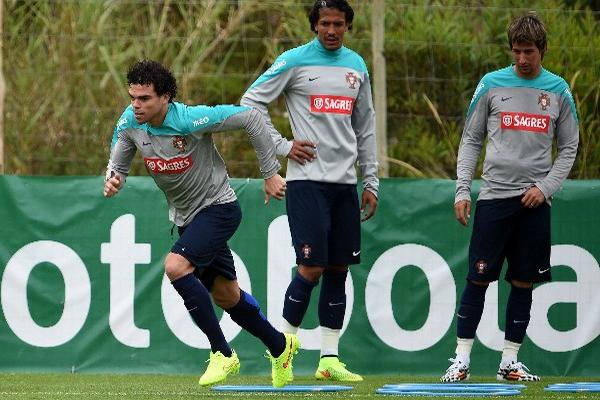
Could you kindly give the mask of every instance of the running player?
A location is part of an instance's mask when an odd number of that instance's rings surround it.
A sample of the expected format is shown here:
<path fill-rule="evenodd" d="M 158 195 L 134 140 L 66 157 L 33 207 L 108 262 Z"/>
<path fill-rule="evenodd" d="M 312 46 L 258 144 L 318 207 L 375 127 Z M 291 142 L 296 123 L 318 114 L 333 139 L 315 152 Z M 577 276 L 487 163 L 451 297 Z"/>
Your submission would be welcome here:
<path fill-rule="evenodd" d="M 241 103 L 259 109 L 268 118 L 267 105 L 283 94 L 287 103 L 294 140 L 287 140 L 267 121 L 279 155 L 288 156 L 286 207 L 298 269 L 285 294 L 282 331 L 296 333 L 306 313 L 313 288 L 321 281 L 318 312 L 321 329 L 321 358 L 315 374 L 317 379 L 344 381 L 360 381 L 363 377 L 348 370 L 338 357 L 339 338 L 344 319 L 346 304 L 345 284 L 349 265 L 360 263 L 360 221 L 370 219 L 376 211 L 378 191 L 374 112 L 368 73 L 364 60 L 355 52 L 343 46 L 344 35 L 352 26 L 354 11 L 346 0 L 316 0 L 308 17 L 311 29 L 316 35 L 315 40 L 281 54 L 271 67 L 252 84 L 243 97 Z M 355 166 L 357 159 L 363 178 L 362 202 L 360 206 L 356 189 L 357 180 Z"/>
<path fill-rule="evenodd" d="M 547 46 L 547 36 L 545 26 L 535 14 L 528 14 L 515 19 L 508 28 L 508 40 L 514 64 L 485 75 L 477 87 L 469 107 L 458 155 L 455 212 L 458 221 L 466 227 L 471 213 L 471 182 L 486 135 L 488 140 L 483 164 L 482 185 L 477 204 L 469 251 L 469 271 L 457 315 L 457 338 L 456 357 L 451 359 L 452 364 L 441 378 L 444 383 L 469 379 L 470 354 L 476 331 L 483 312 L 486 289 L 489 283 L 498 279 L 505 259 L 509 262 L 505 278 L 511 285 L 506 311 L 505 341 L 497 376 L 498 380 L 535 381 L 541 379 L 516 358 L 530 320 L 533 284 L 551 280 L 550 263 L 550 209 L 552 197 L 567 177 L 576 157 L 579 131 L 575 107 L 568 85 L 564 79 L 545 70 L 541 65 Z M 552 160 L 553 140 L 557 143 L 557 158 Z"/>
<path fill-rule="evenodd" d="M 296 335 L 280 333 L 267 321 L 254 297 L 239 288 L 231 252 L 227 242 L 235 232 L 241 220 L 241 211 L 234 192 L 229 183 L 225 165 L 213 142 L 212 133 L 242 128 L 246 130 L 257 153 L 261 172 L 264 177 L 265 203 L 272 197 L 283 199 L 287 184 L 277 173 L 280 165 L 275 156 L 275 150 L 263 118 L 259 112 L 248 107 L 227 105 L 212 107 L 200 105 L 190 106 L 174 101 L 177 90 L 176 81 L 171 72 L 157 62 L 145 60 L 134 64 L 127 73 L 128 91 L 132 101 L 118 120 L 113 137 L 103 195 L 110 197 L 118 193 L 125 181 L 136 150 L 140 152 L 150 175 L 167 198 L 170 220 L 177 225 L 180 236 L 165 259 L 165 271 L 173 286 L 180 295 L 193 320 L 207 337 L 211 346 L 209 365 L 198 382 L 203 386 L 214 384 L 239 371 L 240 363 L 237 355 L 228 344 L 220 327 L 210 297 L 239 325 L 267 345 L 272 366 L 272 382 L 274 386 L 283 386 L 290 380 L 292 358 L 299 345 Z"/>

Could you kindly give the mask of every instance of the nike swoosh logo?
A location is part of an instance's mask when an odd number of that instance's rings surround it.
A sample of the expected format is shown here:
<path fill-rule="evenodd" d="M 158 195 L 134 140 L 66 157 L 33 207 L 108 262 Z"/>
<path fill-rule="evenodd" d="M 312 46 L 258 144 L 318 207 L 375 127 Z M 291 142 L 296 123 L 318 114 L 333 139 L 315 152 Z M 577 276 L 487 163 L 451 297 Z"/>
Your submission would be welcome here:
<path fill-rule="evenodd" d="M 359 250 L 358 252 L 354 252 L 353 250 L 352 254 L 354 256 L 358 256 L 359 255 L 361 251 Z"/>
<path fill-rule="evenodd" d="M 300 300 L 295 299 L 291 296 L 292 295 L 288 296 L 288 298 L 290 301 L 299 303 L 302 301 Z"/>
<path fill-rule="evenodd" d="M 512 98 L 512 96 L 510 97 L 503 97 L 501 98 L 501 102 L 507 101 L 508 100 Z"/>
<path fill-rule="evenodd" d="M 468 317 L 458 314 L 457 313 L 457 317 L 462 319 L 466 319 Z"/>
<path fill-rule="evenodd" d="M 328 305 L 331 306 L 335 306 L 342 305 L 345 303 L 341 302 L 335 303 L 329 302 Z"/>
<path fill-rule="evenodd" d="M 513 320 L 513 323 L 517 324 L 521 324 L 526 323 L 529 321 L 521 320 Z"/>
<path fill-rule="evenodd" d="M 542 274 L 548 271 L 549 270 L 551 269 L 549 268 L 543 270 L 539 269 L 538 268 L 538 273 L 541 274 Z"/>
<path fill-rule="evenodd" d="M 320 76 L 316 76 L 318 77 L 309 78 L 308 80 L 311 82 L 320 78 Z"/>
<path fill-rule="evenodd" d="M 151 145 L 151 142 L 142 142 L 143 147 L 144 146 Z"/>

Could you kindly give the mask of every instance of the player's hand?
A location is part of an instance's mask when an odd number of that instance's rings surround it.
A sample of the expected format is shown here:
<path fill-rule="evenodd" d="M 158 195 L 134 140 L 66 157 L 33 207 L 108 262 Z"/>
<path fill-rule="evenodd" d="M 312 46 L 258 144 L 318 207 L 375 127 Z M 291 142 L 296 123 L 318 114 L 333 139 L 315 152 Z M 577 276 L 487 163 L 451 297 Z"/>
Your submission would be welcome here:
<path fill-rule="evenodd" d="M 523 196 L 521 200 L 522 205 L 527 208 L 535 208 L 537 207 L 546 201 L 546 199 L 544 195 L 541 191 L 537 186 L 533 186 L 527 190 L 527 191 Z"/>
<path fill-rule="evenodd" d="M 122 186 L 122 182 L 120 176 L 115 174 L 116 175 L 112 175 L 109 179 L 105 181 L 104 190 L 104 196 L 108 198 L 113 196 L 117 194 Z"/>
<path fill-rule="evenodd" d="M 310 162 L 314 160 L 316 156 L 315 150 L 316 146 L 313 142 L 306 140 L 293 140 L 293 144 L 291 149 L 289 153 L 287 154 L 287 158 L 293 160 L 302 165 L 305 165 L 306 161 Z"/>
<path fill-rule="evenodd" d="M 471 202 L 468 200 L 462 200 L 454 204 L 455 212 L 455 216 L 459 223 L 467 227 L 470 217 L 471 211 Z"/>
<path fill-rule="evenodd" d="M 376 196 L 371 192 L 367 189 L 365 189 L 362 194 L 362 198 L 361 203 L 360 212 L 362 216 L 360 221 L 363 222 L 371 218 L 375 214 L 378 204 L 378 200 Z"/>
<path fill-rule="evenodd" d="M 276 174 L 270 178 L 264 179 L 264 189 L 265 195 L 264 200 L 264 204 L 268 204 L 270 197 L 274 197 L 278 200 L 282 200 L 285 195 L 285 193 L 287 186 L 286 181 L 278 174 Z"/>

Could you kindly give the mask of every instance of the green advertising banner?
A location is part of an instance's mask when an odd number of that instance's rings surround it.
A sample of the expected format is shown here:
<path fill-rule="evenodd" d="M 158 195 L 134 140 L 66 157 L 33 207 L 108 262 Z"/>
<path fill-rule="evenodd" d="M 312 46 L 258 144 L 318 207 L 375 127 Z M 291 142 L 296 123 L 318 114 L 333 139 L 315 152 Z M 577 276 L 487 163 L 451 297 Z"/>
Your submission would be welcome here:
<path fill-rule="evenodd" d="M 22 177 L 4 176 L 0 178 L 0 355 L 0 371 L 138 372 L 143 373 L 202 373 L 208 354 L 208 341 L 188 316 L 183 303 L 164 276 L 162 261 L 177 235 L 171 233 L 165 198 L 149 177 L 130 177 L 124 190 L 111 200 L 102 197 L 102 177 Z M 447 359 L 454 355 L 456 302 L 464 286 L 470 229 L 455 222 L 453 208 L 454 182 L 447 180 L 383 180 L 381 184 L 381 198 L 376 216 L 363 224 L 361 264 L 352 267 L 347 283 L 348 302 L 340 349 L 342 359 L 362 374 L 439 375 L 449 366 Z M 568 181 L 552 202 L 552 282 L 535 286 L 531 323 L 519 357 L 538 375 L 592 376 L 600 374 L 600 311 L 600 210 L 600 181 Z M 243 210 L 243 222 L 231 241 L 240 285 L 256 297 L 270 321 L 279 327 L 284 293 L 296 266 L 283 202 L 274 201 L 264 206 L 261 180 L 232 180 Z M 474 375 L 492 375 L 496 372 L 503 343 L 504 315 L 509 286 L 503 279 L 488 288 L 486 306 L 471 359 Z M 243 374 L 270 374 L 262 343 L 245 332 L 219 311 L 224 333 L 241 358 Z M 319 335 L 317 313 L 318 290 L 314 291 L 309 313 L 300 330 L 302 349 L 293 366 L 298 374 L 312 374 L 318 362 Z"/>

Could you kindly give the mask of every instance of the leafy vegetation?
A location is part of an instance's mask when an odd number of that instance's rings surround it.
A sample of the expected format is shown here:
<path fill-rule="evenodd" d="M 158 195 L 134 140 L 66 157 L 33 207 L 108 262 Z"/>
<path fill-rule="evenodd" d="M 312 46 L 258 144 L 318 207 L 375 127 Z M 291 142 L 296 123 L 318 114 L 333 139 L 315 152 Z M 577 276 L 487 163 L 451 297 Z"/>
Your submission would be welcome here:
<path fill-rule="evenodd" d="M 4 114 L 5 173 L 29 175 L 97 175 L 103 172 L 114 125 L 128 101 L 124 80 L 127 67 L 138 58 L 153 58 L 171 67 L 179 81 L 179 101 L 196 104 L 237 103 L 246 88 L 265 70 L 279 53 L 313 38 L 306 16 L 312 0 L 270 0 L 105 0 L 3 0 L 3 65 L 7 88 Z M 549 50 L 544 60 L 544 67 L 563 76 L 571 85 L 580 121 L 581 143 L 572 178 L 600 178 L 600 43 L 599 14 L 580 2 L 552 0 L 531 0 L 525 10 L 521 1 L 510 0 L 385 1 L 388 119 L 388 156 L 391 176 L 453 177 L 464 114 L 476 84 L 484 73 L 510 64 L 505 29 L 513 16 L 534 8 L 543 17 L 549 30 Z M 217 134 L 218 146 L 228 164 L 231 177 L 259 176 L 254 152 L 243 132 Z M 371 6 L 369 0 L 353 0 L 357 18 L 346 42 L 371 63 Z M 286 135 L 291 135 L 283 99 L 272 106 L 273 123 Z M 143 164 L 137 158 L 132 173 L 144 174 Z"/>

